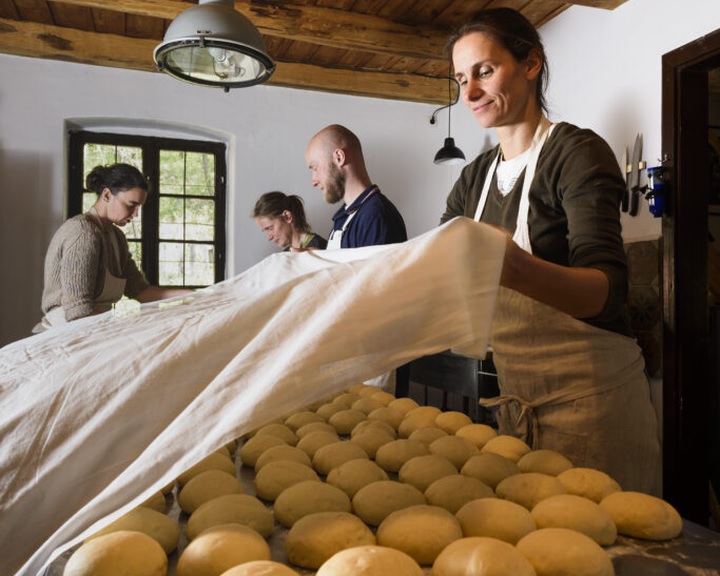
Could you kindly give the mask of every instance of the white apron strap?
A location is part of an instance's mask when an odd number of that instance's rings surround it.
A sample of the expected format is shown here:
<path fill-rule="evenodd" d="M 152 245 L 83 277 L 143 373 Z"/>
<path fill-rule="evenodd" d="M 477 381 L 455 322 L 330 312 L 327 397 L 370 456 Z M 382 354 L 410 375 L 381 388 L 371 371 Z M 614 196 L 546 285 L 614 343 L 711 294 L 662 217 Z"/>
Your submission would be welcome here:
<path fill-rule="evenodd" d="M 538 158 L 544 144 L 555 125 L 543 116 L 538 125 L 532 141 L 523 183 L 513 239 L 519 246 L 528 252 L 532 253 L 527 222 L 529 210 L 529 191 L 535 174 Z M 475 221 L 480 221 L 488 196 L 491 182 L 497 166 L 501 152 L 497 153 L 487 172 L 482 191 L 474 217 Z"/>

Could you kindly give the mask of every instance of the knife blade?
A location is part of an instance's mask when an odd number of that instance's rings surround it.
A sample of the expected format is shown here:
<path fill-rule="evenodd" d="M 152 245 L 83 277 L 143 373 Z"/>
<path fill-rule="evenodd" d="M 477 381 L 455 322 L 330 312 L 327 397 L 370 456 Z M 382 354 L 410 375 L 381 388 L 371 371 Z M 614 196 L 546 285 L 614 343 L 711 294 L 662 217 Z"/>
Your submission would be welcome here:
<path fill-rule="evenodd" d="M 632 216 L 636 216 L 638 211 L 639 197 L 640 166 L 642 153 L 642 134 L 638 134 L 635 141 L 631 161 L 631 169 L 628 182 L 628 186 L 630 191 L 630 203 L 629 214 Z"/>
<path fill-rule="evenodd" d="M 622 196 L 621 203 L 621 209 L 624 213 L 628 211 L 629 200 L 629 196 L 630 192 L 628 187 L 629 183 L 628 146 L 627 148 L 627 144 L 624 148 L 621 163 L 621 165 L 626 186 Z"/>

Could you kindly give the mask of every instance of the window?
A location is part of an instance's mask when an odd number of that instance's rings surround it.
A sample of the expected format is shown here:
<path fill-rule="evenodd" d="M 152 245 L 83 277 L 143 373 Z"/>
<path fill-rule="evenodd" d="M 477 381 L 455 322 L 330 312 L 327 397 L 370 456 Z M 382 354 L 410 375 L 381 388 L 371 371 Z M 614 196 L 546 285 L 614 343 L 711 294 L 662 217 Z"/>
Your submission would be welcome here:
<path fill-rule="evenodd" d="M 133 255 L 152 284 L 169 287 L 199 288 L 221 281 L 225 274 L 225 189 L 226 177 L 225 144 L 212 142 L 77 131 L 70 134 L 68 184 L 68 216 L 73 216 L 89 209 L 96 202 L 96 193 L 85 191 L 85 177 L 95 166 L 123 162 L 135 166 L 149 179 L 150 193 L 138 219 L 123 228 Z"/>

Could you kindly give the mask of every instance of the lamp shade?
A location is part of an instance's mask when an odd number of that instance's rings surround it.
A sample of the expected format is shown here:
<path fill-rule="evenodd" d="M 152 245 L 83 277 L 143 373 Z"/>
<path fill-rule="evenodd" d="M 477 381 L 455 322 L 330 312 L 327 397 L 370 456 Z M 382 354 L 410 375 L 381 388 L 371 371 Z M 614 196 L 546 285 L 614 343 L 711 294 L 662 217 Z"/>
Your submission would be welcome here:
<path fill-rule="evenodd" d="M 434 158 L 434 164 L 451 165 L 459 165 L 465 163 L 465 155 L 459 148 L 455 146 L 454 140 L 451 136 L 447 138 L 445 138 L 444 145 L 436 154 Z"/>
<path fill-rule="evenodd" d="M 251 86 L 266 81 L 275 70 L 275 64 L 267 53 L 262 37 L 257 29 L 245 16 L 234 9 L 233 0 L 200 0 L 199 4 L 182 12 L 168 27 L 163 42 L 156 47 L 153 54 L 154 61 L 159 70 L 186 82 L 208 86 L 222 87 L 227 91 L 231 88 Z"/>

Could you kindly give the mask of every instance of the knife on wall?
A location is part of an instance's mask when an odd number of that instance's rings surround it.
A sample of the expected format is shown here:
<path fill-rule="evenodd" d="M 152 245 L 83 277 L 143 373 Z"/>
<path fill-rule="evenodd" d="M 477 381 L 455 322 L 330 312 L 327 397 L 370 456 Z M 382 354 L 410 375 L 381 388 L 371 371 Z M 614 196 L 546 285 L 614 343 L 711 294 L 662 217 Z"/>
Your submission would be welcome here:
<path fill-rule="evenodd" d="M 630 194 L 630 203 L 629 212 L 630 216 L 636 216 L 638 211 L 639 198 L 640 192 L 639 182 L 640 180 L 640 168 L 642 152 L 642 134 L 638 134 L 636 137 L 631 158 L 631 167 L 628 179 L 628 187 Z"/>
<path fill-rule="evenodd" d="M 626 186 L 622 196 L 621 203 L 621 209 L 624 213 L 628 211 L 629 203 L 629 178 L 630 166 L 628 163 L 628 149 L 625 145 L 623 152 L 622 160 L 621 161 L 621 165 Z"/>

